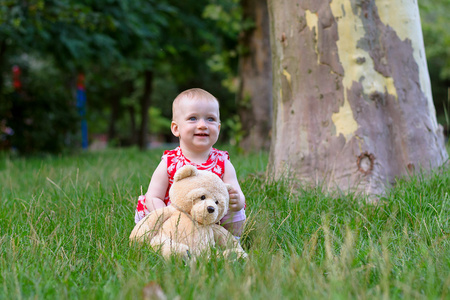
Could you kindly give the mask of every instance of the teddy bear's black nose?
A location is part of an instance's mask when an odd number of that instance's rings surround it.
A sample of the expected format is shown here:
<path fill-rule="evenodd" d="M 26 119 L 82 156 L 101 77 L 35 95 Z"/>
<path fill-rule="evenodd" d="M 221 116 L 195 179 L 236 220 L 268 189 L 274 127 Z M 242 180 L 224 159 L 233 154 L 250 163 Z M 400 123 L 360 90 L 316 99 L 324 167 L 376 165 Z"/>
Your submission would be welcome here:
<path fill-rule="evenodd" d="M 213 213 L 215 210 L 215 208 L 211 206 L 209 206 L 208 205 L 207 210 L 209 213 Z"/>

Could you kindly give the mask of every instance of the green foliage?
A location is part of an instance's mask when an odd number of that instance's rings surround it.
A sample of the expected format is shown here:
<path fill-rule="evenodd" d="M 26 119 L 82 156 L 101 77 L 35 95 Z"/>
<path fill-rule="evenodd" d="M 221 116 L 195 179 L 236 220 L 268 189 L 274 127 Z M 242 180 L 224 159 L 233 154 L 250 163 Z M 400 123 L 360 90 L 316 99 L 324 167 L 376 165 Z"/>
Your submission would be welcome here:
<path fill-rule="evenodd" d="M 151 107 L 149 111 L 150 118 L 151 122 L 150 129 L 150 133 L 155 134 L 161 134 L 165 133 L 170 132 L 171 122 L 171 120 L 162 116 L 161 111 L 160 109 L 155 107 Z"/>
<path fill-rule="evenodd" d="M 450 85 L 450 33 L 448 29 L 449 20 L 450 2 L 445 0 L 434 1 L 428 0 L 421 0 L 419 3 L 422 27 L 429 72 L 432 86 L 433 98 L 437 112 L 439 123 L 446 125 L 449 129 L 449 124 L 445 119 L 445 112 L 444 108 L 446 104 L 449 94 L 448 89 Z"/>
<path fill-rule="evenodd" d="M 238 37 L 240 32 L 250 24 L 247 21 L 243 22 L 242 17 L 242 9 L 238 0 L 220 0 L 218 1 L 214 1 L 206 6 L 203 12 L 203 17 L 213 21 L 215 26 L 222 37 L 224 45 L 220 51 L 216 51 L 207 61 L 209 68 L 214 72 L 226 74 L 226 76 L 222 81 L 222 85 L 235 94 L 238 88 L 236 77 L 237 76 L 238 44 Z"/>
<path fill-rule="evenodd" d="M 108 63 L 117 58 L 119 54 L 115 47 L 115 41 L 104 32 L 116 26 L 108 15 L 98 11 L 90 4 L 77 1 L 46 1 L 38 0 L 25 2 L 2 0 L 0 14 L 1 26 L 0 32 L 2 37 L 0 42 L 7 42 L 8 51 L 14 49 L 22 53 L 40 53 L 41 58 L 50 54 L 56 61 L 59 68 L 74 70 L 81 67 L 90 61 L 96 60 L 98 62 Z M 108 56 L 100 54 L 107 52 Z"/>
<path fill-rule="evenodd" d="M 233 96 L 220 84 L 232 69 L 223 67 L 212 74 L 207 59 L 221 50 L 225 43 L 233 43 L 236 37 L 222 39 L 212 21 L 201 17 L 207 1 L 132 1 L 104 0 L 96 1 L 52 0 L 16 1 L 0 0 L 0 70 L 3 76 L 0 80 L 2 102 L 10 91 L 10 69 L 24 55 L 32 61 L 39 61 L 49 65 L 66 81 L 57 87 L 58 92 L 52 94 L 53 102 L 67 102 L 62 94 L 72 94 L 75 88 L 77 72 L 84 72 L 86 76 L 88 126 L 91 134 L 106 133 L 113 122 L 119 130 L 119 139 L 126 136 L 132 141 L 140 121 L 140 114 L 143 84 L 143 73 L 151 69 L 154 75 L 153 91 L 150 104 L 155 107 L 150 113 L 149 131 L 159 133 L 168 127 L 161 125 L 161 121 L 171 117 L 170 102 L 180 90 L 196 86 L 212 91 L 219 99 L 223 99 L 223 116 L 233 113 L 233 101 L 226 101 Z M 25 77 L 38 74 L 39 68 L 23 75 L 21 79 L 40 83 L 39 90 L 53 91 L 55 83 L 43 76 L 38 79 Z M 3 104 L 0 120 L 10 113 Z M 23 131 L 15 128 L 18 139 Z M 156 119 L 152 121 L 152 116 L 159 108 Z"/>
<path fill-rule="evenodd" d="M 203 12 L 203 17 L 209 19 L 216 21 L 216 26 L 225 34 L 233 39 L 240 33 L 244 26 L 248 25 L 247 23 L 243 24 L 242 21 L 242 10 L 240 5 L 239 0 L 219 0 L 207 5 Z"/>
<path fill-rule="evenodd" d="M 9 144 L 21 154 L 42 153 L 58 153 L 68 146 L 74 146 L 73 143 L 78 122 L 77 111 L 72 96 L 65 88 L 65 84 L 64 79 L 59 72 L 44 62 L 25 60 L 21 60 L 20 65 L 25 78 L 22 88 L 17 91 L 12 89 L 6 90 L 3 96 L 3 100 L 0 104 L 0 115 L 5 116 L 5 121 L 14 131 L 13 135 L 8 136 Z M 43 88 L 48 81 L 53 84 L 51 92 Z M 29 67 L 30 63 L 36 64 L 34 68 Z"/>
<path fill-rule="evenodd" d="M 235 146 L 233 147 L 238 147 L 244 135 L 244 131 L 242 127 L 242 124 L 240 120 L 239 115 L 235 115 L 231 118 L 229 118 L 224 121 L 222 125 L 222 130 L 223 130 L 229 133 L 230 137 L 230 145 Z"/>
<path fill-rule="evenodd" d="M 426 47 L 427 59 L 435 61 L 440 67 L 439 77 L 443 80 L 450 80 L 450 34 L 448 30 L 448 23 L 450 7 L 450 3 L 447 1 L 439 1 L 421 0 L 419 3 L 422 20 L 422 26 Z"/>
<path fill-rule="evenodd" d="M 265 153 L 243 156 L 231 155 L 247 200 L 247 222 L 242 242 L 250 257 L 248 261 L 227 262 L 221 257 L 201 258 L 196 262 L 186 262 L 176 259 L 166 262 L 147 246 L 129 245 L 128 236 L 134 225 L 133 219 L 137 196 L 148 183 L 152 171 L 160 161 L 161 150 L 145 152 L 131 150 L 113 150 L 97 154 L 87 153 L 77 157 L 50 157 L 43 159 L 13 159 L 3 156 L 0 162 L 0 193 L 0 283 L 0 299 L 39 298 L 128 299 L 141 297 L 144 286 L 151 282 L 159 284 L 168 298 L 197 299 L 299 299 L 334 299 L 373 298 L 414 299 L 447 298 L 450 269 L 449 214 L 449 195 L 450 177 L 448 167 L 428 176 L 420 174 L 399 182 L 377 205 L 366 204 L 362 199 L 353 195 L 331 194 L 305 187 L 295 192 L 284 182 L 267 182 L 263 176 L 268 157 Z"/>

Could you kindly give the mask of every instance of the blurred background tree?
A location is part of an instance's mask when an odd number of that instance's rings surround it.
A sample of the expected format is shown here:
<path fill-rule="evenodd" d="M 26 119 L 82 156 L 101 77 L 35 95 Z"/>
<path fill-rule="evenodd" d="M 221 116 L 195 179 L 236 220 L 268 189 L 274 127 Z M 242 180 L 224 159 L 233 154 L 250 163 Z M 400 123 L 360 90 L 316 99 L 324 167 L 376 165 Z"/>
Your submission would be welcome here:
<path fill-rule="evenodd" d="M 240 83 L 237 95 L 239 108 L 239 116 L 242 123 L 242 127 L 245 128 L 240 145 L 245 149 L 251 151 L 268 150 L 270 147 L 270 134 L 272 126 L 272 74 L 271 53 L 268 9 L 266 0 L 242 0 L 243 18 L 249 24 L 242 29 L 239 36 L 239 46 L 240 52 L 239 73 Z"/>
<path fill-rule="evenodd" d="M 450 121 L 448 117 L 450 106 L 449 90 L 450 86 L 450 1 L 442 0 L 420 0 L 419 5 L 421 16 L 423 34 L 428 65 L 432 88 L 433 98 L 437 112 L 437 116 L 438 120 L 444 127 L 448 136 Z"/>
<path fill-rule="evenodd" d="M 171 116 L 171 102 L 180 91 L 192 87 L 201 87 L 213 93 L 220 100 L 223 125 L 221 140 L 256 150 L 261 146 L 249 146 L 249 133 L 263 122 L 265 127 L 271 120 L 270 113 L 257 116 L 253 105 L 262 99 L 259 88 L 248 89 L 249 83 L 260 79 L 256 69 L 247 68 L 258 53 L 254 35 L 267 42 L 260 34 L 265 23 L 252 12 L 265 7 L 265 1 L 241 0 L 189 0 L 185 1 L 163 0 L 99 0 L 95 1 L 81 0 L 0 0 L 0 100 L 1 142 L 4 148 L 14 147 L 21 153 L 60 152 L 66 149 L 80 149 L 80 119 L 76 107 L 76 78 L 81 72 L 86 76 L 87 116 L 90 142 L 98 135 L 104 135 L 111 146 L 137 145 L 144 150 L 151 141 L 174 142 L 168 127 Z M 444 110 L 450 78 L 450 70 L 448 21 L 449 1 L 420 0 L 422 21 L 434 98 L 440 122 L 445 122 Z M 20 67 L 20 87 L 14 87 L 13 66 Z M 265 82 L 271 81 L 266 71 L 258 73 L 266 76 Z M 270 97 L 264 97 L 266 103 L 271 101 Z M 268 130 L 260 130 L 264 136 Z"/>

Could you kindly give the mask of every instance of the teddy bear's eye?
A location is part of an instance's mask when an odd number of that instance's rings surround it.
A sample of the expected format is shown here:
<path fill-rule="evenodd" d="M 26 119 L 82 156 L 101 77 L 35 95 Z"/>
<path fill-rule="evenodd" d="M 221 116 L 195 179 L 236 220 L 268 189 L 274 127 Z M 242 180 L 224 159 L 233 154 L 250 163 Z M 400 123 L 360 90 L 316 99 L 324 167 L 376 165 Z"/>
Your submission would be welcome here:
<path fill-rule="evenodd" d="M 206 198 L 205 194 L 204 196 L 203 194 L 200 198 L 201 200 L 205 200 Z"/>

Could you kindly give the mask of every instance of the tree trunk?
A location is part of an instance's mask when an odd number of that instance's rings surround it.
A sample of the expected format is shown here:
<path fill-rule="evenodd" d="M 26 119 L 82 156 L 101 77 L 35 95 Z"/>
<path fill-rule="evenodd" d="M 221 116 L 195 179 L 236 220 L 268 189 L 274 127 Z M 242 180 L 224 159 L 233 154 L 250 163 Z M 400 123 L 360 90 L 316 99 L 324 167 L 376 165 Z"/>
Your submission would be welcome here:
<path fill-rule="evenodd" d="M 120 105 L 120 97 L 118 93 L 114 93 L 110 98 L 111 99 L 110 103 L 111 111 L 108 129 L 108 141 L 113 141 L 116 137 L 116 128 L 115 124 L 119 118 L 119 113 L 121 108 Z"/>
<path fill-rule="evenodd" d="M 268 171 L 276 178 L 291 174 L 304 183 L 321 184 L 328 188 L 338 187 L 342 190 L 364 191 L 370 194 L 383 194 L 386 184 L 394 182 L 396 177 L 418 168 L 430 169 L 443 164 L 447 158 L 441 126 L 437 124 L 426 62 L 417 1 L 383 0 L 353 0 L 307 1 L 269 0 L 269 10 L 271 22 L 271 38 L 274 85 L 274 113 L 275 117 Z"/>
<path fill-rule="evenodd" d="M 138 139 L 137 137 L 136 122 L 136 114 L 135 109 L 133 105 L 128 105 L 127 108 L 128 114 L 129 112 L 130 122 L 130 144 L 135 145 Z"/>
<path fill-rule="evenodd" d="M 268 12 L 266 0 L 241 0 L 244 21 L 248 19 L 254 21 L 254 26 L 246 30 L 241 33 L 240 41 L 241 51 L 239 71 L 241 80 L 238 94 L 239 114 L 245 134 L 240 144 L 241 147 L 249 151 L 257 151 L 263 149 L 269 150 L 270 144 L 270 138 L 268 134 L 270 132 L 272 119 L 272 74 Z"/>
<path fill-rule="evenodd" d="M 140 102 L 141 106 L 141 121 L 138 138 L 138 145 L 141 150 L 145 150 L 147 146 L 147 141 L 146 137 L 148 132 L 149 114 L 148 112 L 150 107 L 152 89 L 153 79 L 153 72 L 149 70 L 146 70 L 144 76 L 145 74 L 144 92 Z"/>
<path fill-rule="evenodd" d="M 5 39 L 2 39 L 0 43 L 0 74 L 4 72 L 5 64 L 5 59 L 7 47 L 7 44 Z M 3 97 L 3 93 L 2 93 L 4 86 L 4 81 L 3 76 L 0 76 L 0 97 L 4 98 Z M 12 71 L 10 70 L 9 70 L 10 72 Z"/>
<path fill-rule="evenodd" d="M 108 128 L 108 141 L 111 141 L 117 138 L 121 139 L 122 138 L 117 136 L 117 122 L 122 118 L 124 114 L 128 111 L 130 118 L 130 133 L 129 138 L 126 142 L 132 145 L 136 144 L 137 139 L 137 135 L 135 123 L 134 106 L 130 114 L 130 107 L 124 106 L 121 102 L 121 98 L 124 94 L 128 95 L 132 95 L 134 91 L 134 84 L 133 80 L 129 80 L 121 81 L 116 77 L 117 82 L 121 83 L 116 87 L 121 89 L 121 93 L 117 90 L 111 89 L 109 98 L 111 99 L 110 103 L 110 107 L 111 111 Z M 125 93 L 122 92 L 125 91 Z"/>

